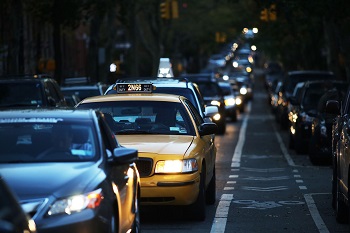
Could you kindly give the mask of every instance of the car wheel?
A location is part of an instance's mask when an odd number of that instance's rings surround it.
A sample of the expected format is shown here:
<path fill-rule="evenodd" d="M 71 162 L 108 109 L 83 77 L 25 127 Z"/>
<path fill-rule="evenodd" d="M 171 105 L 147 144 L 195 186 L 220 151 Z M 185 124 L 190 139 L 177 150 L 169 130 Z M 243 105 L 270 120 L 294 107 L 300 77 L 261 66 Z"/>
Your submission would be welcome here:
<path fill-rule="evenodd" d="M 289 141 L 288 145 L 289 149 L 294 149 L 294 141 L 293 137 L 291 133 L 289 133 Z"/>
<path fill-rule="evenodd" d="M 187 207 L 188 209 L 187 213 L 189 218 L 198 221 L 204 221 L 206 216 L 206 207 L 205 188 L 205 170 L 202 170 L 200 180 L 199 191 L 198 196 L 195 202 Z"/>
<path fill-rule="evenodd" d="M 211 205 L 214 204 L 215 204 L 216 198 L 216 178 L 215 169 L 214 167 L 213 175 L 211 179 L 207 189 L 206 192 L 206 203 Z"/>
<path fill-rule="evenodd" d="M 298 133 L 298 131 L 296 131 L 295 136 L 294 143 L 294 147 L 297 154 L 302 154 L 304 151 L 302 139 L 300 137 Z"/>
<path fill-rule="evenodd" d="M 140 221 L 140 212 L 139 205 L 139 201 L 138 197 L 139 199 L 138 195 L 137 198 L 135 200 L 135 216 L 132 229 L 131 233 L 137 233 L 141 232 Z"/>
<path fill-rule="evenodd" d="M 339 183 L 337 180 L 336 184 L 337 186 L 336 203 L 336 208 L 335 212 L 336 216 L 336 219 L 338 223 L 346 223 L 348 219 L 348 209 L 346 208 L 346 204 L 343 199 L 339 197 L 341 194 L 341 192 L 339 188 Z"/>
<path fill-rule="evenodd" d="M 337 165 L 335 159 L 333 159 L 333 164 L 332 181 L 332 206 L 334 210 L 336 207 L 336 203 L 337 187 L 336 183 L 337 181 Z"/>
<path fill-rule="evenodd" d="M 235 110 L 231 115 L 231 120 L 232 122 L 236 122 L 237 120 L 237 111 Z"/>

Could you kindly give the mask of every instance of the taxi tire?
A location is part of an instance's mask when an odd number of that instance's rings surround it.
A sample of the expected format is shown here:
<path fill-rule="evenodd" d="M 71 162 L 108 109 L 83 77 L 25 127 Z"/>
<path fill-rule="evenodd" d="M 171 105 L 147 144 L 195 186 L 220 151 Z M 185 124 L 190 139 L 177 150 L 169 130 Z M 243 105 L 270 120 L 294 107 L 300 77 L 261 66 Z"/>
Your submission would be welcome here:
<path fill-rule="evenodd" d="M 200 179 L 199 191 L 198 196 L 195 202 L 187 207 L 187 213 L 189 218 L 194 220 L 197 221 L 204 221 L 206 217 L 206 200 L 205 193 L 206 195 L 205 188 L 205 170 L 202 170 L 201 174 Z"/>
<path fill-rule="evenodd" d="M 337 181 L 337 187 L 336 202 L 336 206 L 335 211 L 336 219 L 338 223 L 347 223 L 348 219 L 348 217 L 349 213 L 347 208 L 346 207 L 346 203 L 340 198 L 339 197 L 341 194 L 339 188 L 339 181 Z"/>
<path fill-rule="evenodd" d="M 206 191 L 206 203 L 210 205 L 211 205 L 215 204 L 216 198 L 216 178 L 215 169 L 214 167 L 213 175 L 210 181 Z"/>
<path fill-rule="evenodd" d="M 131 233 L 140 233 L 141 231 L 140 220 L 140 216 L 139 199 L 139 195 L 137 195 L 135 199 L 135 204 L 134 202 L 135 207 L 133 208 L 137 208 L 135 210 L 135 216 L 133 224 Z"/>

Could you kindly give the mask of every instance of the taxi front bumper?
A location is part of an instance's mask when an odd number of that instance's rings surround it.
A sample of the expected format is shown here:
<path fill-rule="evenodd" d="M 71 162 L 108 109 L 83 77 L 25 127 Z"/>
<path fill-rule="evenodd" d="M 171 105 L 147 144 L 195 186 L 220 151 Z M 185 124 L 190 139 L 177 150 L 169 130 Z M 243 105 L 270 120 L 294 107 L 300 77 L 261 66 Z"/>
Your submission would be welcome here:
<path fill-rule="evenodd" d="M 188 174 L 166 174 L 156 175 L 149 177 L 141 178 L 141 196 L 140 203 L 143 205 L 189 205 L 195 202 L 197 198 L 199 191 L 200 176 L 199 172 Z"/>

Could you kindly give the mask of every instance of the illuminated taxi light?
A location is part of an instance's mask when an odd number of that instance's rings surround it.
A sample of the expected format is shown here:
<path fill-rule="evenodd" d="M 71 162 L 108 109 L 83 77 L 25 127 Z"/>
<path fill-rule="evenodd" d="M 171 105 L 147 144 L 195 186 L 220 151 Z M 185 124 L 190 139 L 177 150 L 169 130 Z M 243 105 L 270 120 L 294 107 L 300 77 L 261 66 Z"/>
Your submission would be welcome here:
<path fill-rule="evenodd" d="M 85 209 L 93 209 L 99 206 L 103 198 L 102 192 L 102 188 L 87 194 L 77 195 L 69 197 L 64 199 L 58 200 L 52 205 L 48 212 L 48 215 L 52 215 L 65 213 L 69 215 L 73 212 L 77 212 L 81 211 Z"/>
<path fill-rule="evenodd" d="M 236 102 L 234 98 L 230 98 L 228 99 L 227 99 L 223 102 L 225 102 L 225 106 L 233 106 L 237 103 Z"/>
<path fill-rule="evenodd" d="M 249 73 L 253 71 L 252 70 L 251 67 L 246 67 L 246 71 Z"/>
<path fill-rule="evenodd" d="M 218 121 L 221 119 L 221 115 L 218 113 L 213 116 L 213 120 Z"/>
<path fill-rule="evenodd" d="M 241 88 L 240 89 L 240 94 L 245 95 L 247 94 L 247 88 L 243 87 Z"/>
<path fill-rule="evenodd" d="M 222 104 L 220 102 L 216 100 L 212 100 L 211 103 L 211 105 L 219 106 Z"/>
<path fill-rule="evenodd" d="M 235 103 L 236 101 L 236 105 L 241 105 L 242 103 L 242 99 L 240 98 L 236 98 Z"/>
<path fill-rule="evenodd" d="M 238 66 L 239 65 L 237 61 L 234 61 L 232 64 L 234 68 L 237 68 Z"/>
<path fill-rule="evenodd" d="M 227 75 L 223 75 L 222 79 L 223 77 L 223 81 L 224 79 L 225 81 L 229 80 L 229 76 Z"/>
<path fill-rule="evenodd" d="M 189 159 L 187 160 L 172 160 L 158 161 L 155 168 L 155 173 L 184 173 L 196 171 L 198 170 L 198 165 L 196 160 L 194 159 Z"/>

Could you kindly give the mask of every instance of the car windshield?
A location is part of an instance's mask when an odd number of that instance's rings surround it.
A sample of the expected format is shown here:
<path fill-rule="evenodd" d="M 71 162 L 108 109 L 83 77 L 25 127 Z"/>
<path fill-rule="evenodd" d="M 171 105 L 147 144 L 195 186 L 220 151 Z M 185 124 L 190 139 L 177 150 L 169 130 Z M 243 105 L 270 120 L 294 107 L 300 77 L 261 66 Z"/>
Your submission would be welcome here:
<path fill-rule="evenodd" d="M 0 163 L 12 163 L 53 162 L 90 161 L 97 158 L 96 153 L 97 149 L 97 145 L 92 126 L 80 123 L 66 122 L 55 122 L 48 120 L 35 118 L 31 119 L 17 118 L 10 118 L 8 119 L 0 119 L 0 143 L 1 147 L 0 156 Z"/>
<path fill-rule="evenodd" d="M 18 82 L 16 83 L 0 83 L 0 107 L 13 106 L 43 106 L 43 97 L 40 90 L 41 86 L 40 83 L 35 82 L 31 82 L 23 83 Z"/>
<path fill-rule="evenodd" d="M 155 101 L 118 101 L 116 102 L 84 103 L 77 106 L 77 108 L 87 108 L 98 109 L 105 113 L 109 125 L 113 132 L 117 134 L 152 134 L 175 135 L 195 135 L 194 127 L 186 109 L 182 104 L 178 103 Z"/>
<path fill-rule="evenodd" d="M 167 87 L 166 87 L 156 87 L 156 89 L 152 92 L 156 93 L 160 93 L 173 94 L 180 95 L 186 97 L 197 109 L 198 107 L 198 103 L 197 105 L 196 100 L 193 93 L 190 89 L 186 88 Z"/>
<path fill-rule="evenodd" d="M 68 95 L 70 96 L 74 95 L 78 96 L 80 100 L 82 100 L 88 97 L 96 96 L 101 95 L 100 90 L 96 88 L 94 89 L 90 89 L 72 90 L 74 89 L 67 90 L 69 89 L 65 90 L 63 89 L 62 91 L 64 95 Z"/>
<path fill-rule="evenodd" d="M 221 90 L 219 86 L 215 83 L 211 82 L 205 82 L 203 83 L 199 82 L 198 84 L 197 82 L 200 91 L 204 97 L 213 97 L 221 95 Z"/>

